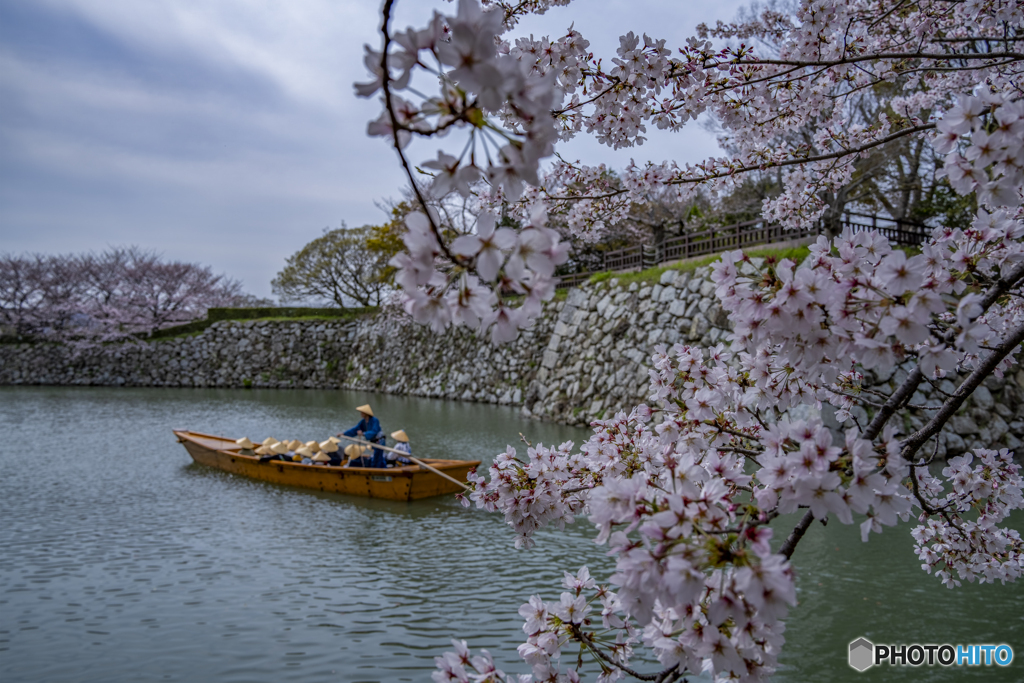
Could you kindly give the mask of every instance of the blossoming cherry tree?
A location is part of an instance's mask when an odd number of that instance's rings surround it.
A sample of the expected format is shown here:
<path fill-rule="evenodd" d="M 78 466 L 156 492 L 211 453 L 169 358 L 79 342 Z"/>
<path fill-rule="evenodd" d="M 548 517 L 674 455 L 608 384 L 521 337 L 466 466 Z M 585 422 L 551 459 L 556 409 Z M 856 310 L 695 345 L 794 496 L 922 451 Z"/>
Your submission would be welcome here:
<path fill-rule="evenodd" d="M 788 609 L 795 603 L 794 571 L 788 560 L 815 519 L 859 524 L 862 538 L 909 520 L 922 568 L 947 585 L 1016 580 L 1024 569 L 1024 543 L 1004 519 L 1023 504 L 1020 469 L 1007 449 L 981 449 L 936 463 L 940 432 L 983 380 L 1011 369 L 1024 338 L 1024 211 L 1024 93 L 1021 89 L 1024 6 L 1012 0 L 961 1 L 801 0 L 790 14 L 770 7 L 748 21 L 715 26 L 673 51 L 664 40 L 627 33 L 611 61 L 596 58 L 583 35 L 571 28 L 559 38 L 506 37 L 524 15 L 568 2 L 459 2 L 455 15 L 436 14 L 423 28 L 392 32 L 393 0 L 382 9 L 382 47 L 365 53 L 372 80 L 355 86 L 362 97 L 380 94 L 383 110 L 367 131 L 390 141 L 423 207 L 430 193 L 476 194 L 480 217 L 474 234 L 457 235 L 428 209 L 408 217 L 404 252 L 394 260 L 408 313 L 437 331 L 461 323 L 505 342 L 530 323 L 553 293 L 554 268 L 566 260 L 566 248 L 545 224 L 550 211 L 564 212 L 573 231 L 591 236 L 624 216 L 631 203 L 656 190 L 684 198 L 701 189 L 725 191 L 746 174 L 775 169 L 783 192 L 764 203 L 764 217 L 794 227 L 814 224 L 827 208 L 824 197 L 847 186 L 864 154 L 904 138 L 927 138 L 943 160 L 940 171 L 952 190 L 978 206 L 973 222 L 966 229 L 938 226 L 919 253 L 907 254 L 873 231 L 818 237 L 805 263 L 756 264 L 739 252 L 723 255 L 711 275 L 734 328 L 728 345 L 655 347 L 648 403 L 594 424 L 594 435 L 577 450 L 571 443 L 501 453 L 463 502 L 505 515 L 518 547 L 531 547 L 537 529 L 587 517 L 615 560 L 615 572 L 599 585 L 585 567 L 567 573 L 557 603 L 532 596 L 521 608 L 526 638 L 518 653 L 533 671 L 519 680 L 576 681 L 578 659 L 560 660 L 564 647 L 582 647 L 607 682 L 625 677 L 667 682 L 704 671 L 721 680 L 765 680 L 776 668 Z M 642 144 L 649 125 L 674 132 L 702 114 L 719 122 L 727 155 L 691 165 L 672 162 L 627 167 L 614 188 L 604 182 L 608 170 L 554 157 L 556 143 L 587 132 L 614 149 Z M 474 655 L 460 642 L 439 659 L 435 681 L 508 681 L 487 653 Z M 958 382 L 919 430 L 900 433 L 917 388 L 942 378 Z M 458 140 L 419 165 L 435 173 L 429 188 L 416 184 L 406 150 L 412 138 Z M 854 122 L 860 98 L 869 92 L 888 98 L 874 120 Z M 834 405 L 841 433 L 792 408 Z M 875 393 L 865 377 L 894 371 L 899 383 L 890 393 Z M 773 519 L 797 511 L 803 516 L 784 539 L 774 539 Z M 655 672 L 633 667 L 638 648 L 661 663 Z"/>

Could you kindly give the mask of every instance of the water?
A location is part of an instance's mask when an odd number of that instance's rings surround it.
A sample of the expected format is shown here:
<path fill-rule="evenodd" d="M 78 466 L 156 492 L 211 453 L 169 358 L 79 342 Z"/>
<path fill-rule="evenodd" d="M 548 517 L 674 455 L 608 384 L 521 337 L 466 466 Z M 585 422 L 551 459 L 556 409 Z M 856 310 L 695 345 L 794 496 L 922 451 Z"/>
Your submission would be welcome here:
<path fill-rule="evenodd" d="M 544 444 L 585 438 L 585 430 L 520 420 L 513 409 L 351 392 L 0 387 L 0 680 L 65 683 L 112 681 L 340 682 L 429 680 L 434 660 L 456 635 L 493 652 L 505 671 L 525 672 L 513 649 L 523 638 L 517 609 L 533 592 L 557 598 L 561 571 L 588 564 L 596 576 L 606 576 L 609 565 L 584 524 L 565 533 L 541 532 L 536 550 L 514 551 L 511 534 L 498 516 L 464 509 L 449 497 L 402 503 L 326 494 L 260 483 L 193 464 L 169 430 L 175 427 L 235 436 L 319 439 L 356 423 L 353 406 L 370 401 L 387 431 L 403 428 L 410 434 L 416 455 L 486 460 L 523 434 Z M 856 527 L 813 526 L 796 553 L 800 603 L 791 616 L 779 681 L 888 680 L 1020 680 L 1024 655 L 1024 593 L 1018 585 L 973 587 L 950 592 L 917 568 L 906 532 L 890 530 L 862 545 Z M 1009 643 L 1017 655 L 1010 669 L 896 669 L 858 674 L 846 665 L 846 644 L 862 635 L 876 642 Z"/>

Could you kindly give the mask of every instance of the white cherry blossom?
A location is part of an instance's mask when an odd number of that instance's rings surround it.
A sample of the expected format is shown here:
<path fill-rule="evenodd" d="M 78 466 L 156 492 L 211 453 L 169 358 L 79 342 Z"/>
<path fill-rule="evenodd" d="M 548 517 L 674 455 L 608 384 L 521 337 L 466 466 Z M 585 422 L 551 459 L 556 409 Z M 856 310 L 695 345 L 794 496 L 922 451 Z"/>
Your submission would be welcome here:
<path fill-rule="evenodd" d="M 426 26 L 392 34 L 386 25 L 382 50 L 366 49 L 370 80 L 355 87 L 363 97 L 384 92 L 384 111 L 368 130 L 396 147 L 405 168 L 412 137 L 461 139 L 419 166 L 434 170 L 433 195 L 454 191 L 475 201 L 476 231 L 461 235 L 434 213 L 414 213 L 406 220 L 405 251 L 393 259 L 408 314 L 437 330 L 463 323 L 501 344 L 532 323 L 554 291 L 555 268 L 566 261 L 567 248 L 545 222 L 547 212 L 560 212 L 576 237 L 593 240 L 655 191 L 683 200 L 702 189 L 711 194 L 732 189 L 749 172 L 772 170 L 782 190 L 763 204 L 764 219 L 804 228 L 823 216 L 829 195 L 849 186 L 857 159 L 892 141 L 930 139 L 950 187 L 980 207 L 969 229 L 936 227 L 918 255 L 894 248 L 882 234 L 866 231 L 818 238 L 806 261 L 756 264 L 740 252 L 727 253 L 711 268 L 716 294 L 733 327 L 727 345 L 708 350 L 682 344 L 655 347 L 651 360 L 649 404 L 597 421 L 587 443 L 507 449 L 484 474 L 471 474 L 464 502 L 504 515 L 519 547 L 530 548 L 540 528 L 588 522 L 616 563 L 611 575 L 567 574 L 558 601 L 534 595 L 520 611 L 527 640 L 518 650 L 536 680 L 576 680 L 577 651 L 601 663 L 603 681 L 631 675 L 634 648 L 647 648 L 668 677 L 707 674 L 721 680 L 766 681 L 776 668 L 789 608 L 796 599 L 791 553 L 814 519 L 859 525 L 863 540 L 916 517 L 913 536 L 922 567 L 947 585 L 1016 580 L 1024 567 L 1024 543 L 1004 520 L 1023 505 L 1020 470 L 1008 451 L 981 449 L 937 467 L 928 454 L 948 421 L 986 376 L 1010 371 L 1024 334 L 1024 208 L 1024 109 L 1019 82 L 1024 15 L 1019 0 L 943 3 L 927 0 L 890 13 L 869 0 L 800 0 L 791 15 L 769 8 L 740 23 L 719 25 L 677 47 L 656 36 L 625 34 L 604 61 L 573 27 L 558 37 L 505 37 L 524 15 L 566 2 L 459 2 L 455 15 L 436 14 Z M 553 156 L 559 143 L 584 133 L 615 149 L 643 144 L 650 125 L 670 132 L 703 115 L 717 120 L 725 153 L 697 164 L 631 164 L 621 172 Z M 454 651 L 437 658 L 436 681 L 508 681 L 486 654 L 476 657 L 458 640 Z M 897 432 L 920 383 L 941 378 L 960 384 L 916 431 Z M 875 119 L 854 118 L 859 94 L 879 88 L 897 92 Z M 795 417 L 794 407 L 832 405 L 846 433 L 831 432 L 816 415 Z M 803 514 L 777 553 L 768 544 L 780 514 Z M 880 397 L 867 382 L 872 373 L 901 379 Z M 439 84 L 429 97 L 410 86 L 419 70 Z"/>

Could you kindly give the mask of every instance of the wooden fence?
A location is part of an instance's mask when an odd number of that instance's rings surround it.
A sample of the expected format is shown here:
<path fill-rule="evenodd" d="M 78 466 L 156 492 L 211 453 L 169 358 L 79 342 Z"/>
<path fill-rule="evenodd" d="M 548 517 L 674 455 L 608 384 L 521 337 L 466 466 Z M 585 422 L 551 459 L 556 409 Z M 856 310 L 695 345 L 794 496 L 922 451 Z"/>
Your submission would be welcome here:
<path fill-rule="evenodd" d="M 657 245 L 637 245 L 604 253 L 603 269 L 596 271 L 560 275 L 556 290 L 576 286 L 598 272 L 642 270 L 668 262 L 771 243 L 810 237 L 822 233 L 822 225 L 793 230 L 760 219 L 756 219 L 722 227 L 714 227 L 668 239 Z M 917 246 L 925 242 L 933 229 L 925 225 L 846 211 L 840 220 L 841 230 L 849 230 L 854 233 L 875 229 L 895 244 Z"/>
<path fill-rule="evenodd" d="M 876 230 L 893 243 L 904 246 L 919 246 L 928 240 L 934 228 L 922 224 L 897 220 L 871 215 L 850 212 L 842 215 L 842 227 L 855 233 L 870 230 Z"/>

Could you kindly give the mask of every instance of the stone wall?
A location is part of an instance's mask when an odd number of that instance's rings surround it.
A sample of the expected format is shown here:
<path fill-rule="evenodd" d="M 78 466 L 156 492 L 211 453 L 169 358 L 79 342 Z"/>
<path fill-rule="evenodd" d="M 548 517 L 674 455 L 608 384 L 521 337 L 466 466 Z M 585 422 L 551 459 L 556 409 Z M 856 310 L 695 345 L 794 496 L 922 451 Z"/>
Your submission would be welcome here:
<path fill-rule="evenodd" d="M 364 318 L 356 322 L 218 322 L 196 336 L 76 351 L 52 344 L 0 345 L 0 384 L 25 384 L 230 387 L 350 388 L 460 400 L 480 401 L 523 406 L 524 413 L 544 419 L 583 424 L 645 400 L 650 352 L 656 344 L 683 340 L 710 345 L 720 340 L 728 321 L 716 304 L 705 268 L 695 274 L 666 271 L 659 284 L 619 286 L 615 279 L 570 290 L 565 300 L 548 302 L 536 323 L 510 344 L 496 346 L 461 327 L 438 334 L 411 322 L 386 316 Z"/>
<path fill-rule="evenodd" d="M 35 384 L 125 386 L 209 387 L 334 388 L 340 386 L 338 367 L 349 348 L 355 325 L 341 322 L 287 322 L 249 321 L 215 323 L 199 335 L 140 343 L 75 350 L 54 344 L 0 345 L 0 384 Z"/>
<path fill-rule="evenodd" d="M 570 290 L 564 301 L 549 302 L 539 320 L 510 345 L 495 346 L 461 328 L 436 335 L 423 328 L 390 320 L 367 321 L 358 327 L 346 368 L 344 386 L 410 395 L 522 405 L 524 415 L 581 426 L 644 401 L 648 390 L 650 356 L 655 345 L 682 341 L 713 346 L 727 330 L 727 317 L 717 305 L 705 268 L 695 274 L 666 271 L 659 284 L 619 286 L 615 279 Z"/>
<path fill-rule="evenodd" d="M 368 317 L 355 322 L 218 322 L 198 336 L 74 352 L 56 345 L 0 345 L 0 384 L 77 384 L 94 385 L 305 388 L 352 388 L 400 394 L 521 406 L 524 415 L 581 426 L 647 400 L 650 356 L 655 345 L 679 342 L 711 347 L 728 332 L 728 317 L 716 301 L 706 267 L 693 273 L 667 270 L 658 283 L 620 285 L 615 279 L 570 290 L 564 300 L 549 302 L 534 326 L 509 345 L 496 346 L 460 327 L 438 334 L 406 320 L 386 316 Z M 1006 379 L 989 378 L 952 422 L 950 433 L 939 442 L 939 454 L 953 454 L 979 445 L 1019 447 L 1024 437 L 1024 370 Z M 935 408 L 954 385 L 946 379 L 935 387 L 925 384 L 910 402 Z M 899 370 L 875 379 L 876 389 L 887 395 L 902 381 L 904 371 Z M 909 413 L 905 431 L 924 425 L 929 413 L 923 409 Z M 836 426 L 826 405 L 822 418 Z M 864 425 L 867 414 L 857 409 Z"/>
<path fill-rule="evenodd" d="M 691 274 L 671 270 L 665 272 L 658 284 L 618 287 L 613 283 L 572 290 L 565 301 L 542 357 L 541 366 L 527 394 L 526 410 L 542 418 L 583 424 L 645 401 L 648 393 L 650 357 L 657 344 L 689 343 L 709 347 L 720 341 L 728 330 L 728 320 L 713 294 L 714 288 L 703 269 Z"/>

